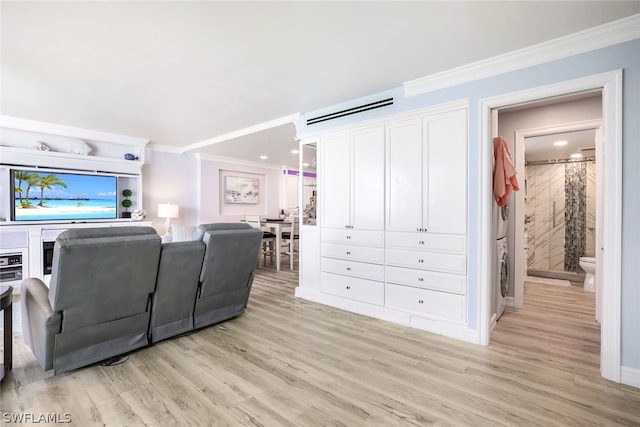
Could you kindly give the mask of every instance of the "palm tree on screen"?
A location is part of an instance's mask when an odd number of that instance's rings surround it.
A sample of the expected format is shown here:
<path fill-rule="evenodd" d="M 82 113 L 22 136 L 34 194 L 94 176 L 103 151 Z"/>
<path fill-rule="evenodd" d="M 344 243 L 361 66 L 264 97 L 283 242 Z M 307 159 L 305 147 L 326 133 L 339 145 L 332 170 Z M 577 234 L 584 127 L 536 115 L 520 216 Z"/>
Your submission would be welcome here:
<path fill-rule="evenodd" d="M 53 189 L 54 186 L 59 186 L 67 188 L 66 183 L 59 178 L 55 174 L 51 174 L 40 178 L 40 179 L 36 186 L 40 188 L 40 200 L 37 206 L 43 206 L 43 194 L 45 189 Z"/>
<path fill-rule="evenodd" d="M 21 171 L 15 171 L 15 175 L 14 175 L 17 185 L 14 190 L 19 196 L 20 206 L 25 207 L 29 207 L 29 195 L 30 189 L 38 184 L 40 177 L 38 174 Z M 23 182 L 27 184 L 26 191 L 23 191 L 22 186 Z"/>

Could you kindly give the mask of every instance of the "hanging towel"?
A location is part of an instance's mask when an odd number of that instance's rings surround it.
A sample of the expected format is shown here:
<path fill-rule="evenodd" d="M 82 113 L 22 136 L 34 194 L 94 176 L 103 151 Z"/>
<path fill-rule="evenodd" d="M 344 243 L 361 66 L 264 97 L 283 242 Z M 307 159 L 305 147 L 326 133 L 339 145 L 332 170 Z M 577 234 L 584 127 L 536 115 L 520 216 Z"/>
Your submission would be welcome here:
<path fill-rule="evenodd" d="M 511 158 L 507 142 L 503 137 L 499 136 L 494 138 L 493 137 L 494 159 L 493 190 L 495 199 L 498 206 L 505 206 L 512 191 L 518 191 L 519 188 L 516 176 L 516 171 Z"/>

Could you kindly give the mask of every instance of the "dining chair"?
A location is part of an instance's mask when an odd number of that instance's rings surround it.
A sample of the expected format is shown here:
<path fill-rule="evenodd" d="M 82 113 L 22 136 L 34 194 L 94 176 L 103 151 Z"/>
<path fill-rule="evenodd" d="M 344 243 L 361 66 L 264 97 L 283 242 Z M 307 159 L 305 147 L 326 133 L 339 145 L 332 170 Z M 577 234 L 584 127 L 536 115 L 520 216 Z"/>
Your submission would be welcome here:
<path fill-rule="evenodd" d="M 244 215 L 244 221 L 249 224 L 254 228 L 258 229 L 263 230 L 263 237 L 259 255 L 258 262 L 262 256 L 263 261 L 263 265 L 265 265 L 268 257 L 270 258 L 270 263 L 273 264 L 275 257 L 276 235 L 268 231 L 264 231 L 262 225 L 262 221 L 259 215 Z"/>
<path fill-rule="evenodd" d="M 281 239 L 281 253 L 289 257 L 290 269 L 294 270 L 294 253 L 297 252 L 296 247 L 296 240 L 299 240 L 299 216 L 293 216 L 286 219 L 285 220 L 281 229 L 282 230 Z"/>

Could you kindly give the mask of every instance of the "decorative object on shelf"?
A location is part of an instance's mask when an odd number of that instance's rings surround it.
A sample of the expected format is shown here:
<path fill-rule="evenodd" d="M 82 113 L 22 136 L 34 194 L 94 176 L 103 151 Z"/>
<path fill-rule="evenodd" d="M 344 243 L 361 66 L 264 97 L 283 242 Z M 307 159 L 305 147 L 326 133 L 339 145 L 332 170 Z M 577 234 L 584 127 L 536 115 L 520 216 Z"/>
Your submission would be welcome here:
<path fill-rule="evenodd" d="M 41 141 L 37 141 L 35 145 L 32 147 L 36 150 L 41 151 L 50 151 L 50 147 L 44 142 Z"/>
<path fill-rule="evenodd" d="M 179 205 L 168 203 L 162 203 L 158 205 L 158 217 L 165 218 L 165 233 L 162 237 L 162 242 L 172 242 L 171 218 L 178 218 L 179 212 Z"/>
<path fill-rule="evenodd" d="M 72 139 L 69 144 L 69 150 L 68 148 L 69 153 L 83 155 L 88 155 L 92 151 L 92 147 L 84 141 L 80 139 Z"/>
<path fill-rule="evenodd" d="M 133 155 L 135 154 L 129 153 L 125 153 L 124 155 L 124 159 L 127 160 L 133 161 L 134 160 L 139 160 L 138 156 Z"/>
<path fill-rule="evenodd" d="M 124 198 L 121 203 L 121 204 L 125 209 L 125 210 L 122 214 L 122 218 L 131 218 L 131 214 L 132 213 L 127 210 L 132 206 L 132 201 L 129 199 L 132 195 L 132 191 L 129 189 L 125 189 L 122 191 L 122 195 Z"/>
<path fill-rule="evenodd" d="M 136 221 L 140 221 L 146 218 L 147 213 L 146 212 L 144 209 L 135 209 L 131 214 L 131 218 Z"/>

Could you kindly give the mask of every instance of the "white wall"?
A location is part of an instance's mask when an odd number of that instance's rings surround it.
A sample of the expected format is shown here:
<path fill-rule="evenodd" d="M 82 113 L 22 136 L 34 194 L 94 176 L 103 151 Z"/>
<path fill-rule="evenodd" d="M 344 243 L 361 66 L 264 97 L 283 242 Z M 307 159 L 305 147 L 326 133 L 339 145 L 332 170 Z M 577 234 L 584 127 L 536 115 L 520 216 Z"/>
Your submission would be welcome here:
<path fill-rule="evenodd" d="M 277 217 L 280 209 L 280 181 L 282 174 L 281 168 L 268 168 L 242 164 L 237 164 L 204 158 L 199 159 L 198 181 L 200 185 L 198 192 L 200 211 L 199 223 L 220 222 L 234 222 L 240 220 L 246 214 Z M 259 200 L 257 204 L 229 204 L 224 201 L 224 176 L 254 177 L 259 179 Z"/>
<path fill-rule="evenodd" d="M 164 234 L 164 219 L 157 216 L 157 208 L 159 203 L 170 203 L 180 205 L 179 217 L 171 222 L 190 226 L 197 224 L 199 207 L 198 202 L 198 176 L 196 172 L 198 164 L 197 160 L 193 154 L 180 154 L 146 150 L 146 161 L 143 167 L 143 189 L 144 207 L 147 212 L 147 220 L 153 221 L 153 225 L 160 234 Z"/>
<path fill-rule="evenodd" d="M 147 212 L 147 219 L 153 221 L 153 225 L 160 234 L 164 234 L 164 219 L 157 217 L 157 204 L 169 202 L 180 205 L 180 217 L 171 223 L 177 223 L 187 226 L 194 226 L 201 223 L 218 222 L 234 222 L 240 220 L 246 213 L 265 216 L 277 216 L 280 208 L 280 181 L 282 173 L 281 168 L 272 168 L 218 161 L 214 159 L 203 158 L 189 153 L 184 154 L 147 150 L 143 173 L 144 205 Z M 260 185 L 259 202 L 255 204 L 233 204 L 225 203 L 223 194 L 224 176 L 258 177 Z"/>

